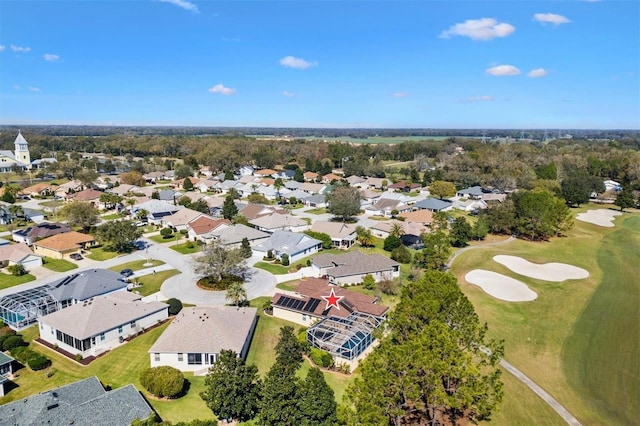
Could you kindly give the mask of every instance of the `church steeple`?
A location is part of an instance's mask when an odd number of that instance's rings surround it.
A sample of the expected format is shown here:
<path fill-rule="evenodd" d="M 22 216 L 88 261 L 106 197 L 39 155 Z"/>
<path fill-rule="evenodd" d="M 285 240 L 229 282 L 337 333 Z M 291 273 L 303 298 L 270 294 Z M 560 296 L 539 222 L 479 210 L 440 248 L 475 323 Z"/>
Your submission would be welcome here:
<path fill-rule="evenodd" d="M 28 143 L 22 135 L 19 129 L 19 133 L 14 142 L 15 150 L 14 155 L 17 161 L 24 164 L 29 168 L 31 167 L 30 153 L 29 152 Z"/>

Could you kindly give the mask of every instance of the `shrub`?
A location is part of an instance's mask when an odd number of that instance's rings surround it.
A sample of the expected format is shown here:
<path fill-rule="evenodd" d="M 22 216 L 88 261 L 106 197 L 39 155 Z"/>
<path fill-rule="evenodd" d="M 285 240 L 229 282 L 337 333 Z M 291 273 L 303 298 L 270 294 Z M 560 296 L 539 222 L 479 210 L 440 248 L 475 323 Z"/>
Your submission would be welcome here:
<path fill-rule="evenodd" d="M 195 247 L 194 243 L 190 241 L 190 243 L 189 241 L 186 245 L 186 247 L 189 249 L 191 249 Z"/>
<path fill-rule="evenodd" d="M 27 346 L 28 344 L 24 342 L 23 337 L 20 335 L 13 335 L 5 338 L 2 346 L 2 350 L 7 351 L 9 351 L 20 346 Z"/>
<path fill-rule="evenodd" d="M 176 298 L 171 298 L 165 303 L 169 304 L 168 313 L 171 315 L 176 315 L 182 310 L 183 306 L 180 300 Z"/>
<path fill-rule="evenodd" d="M 160 398 L 168 397 L 171 398 L 175 397 L 182 392 L 184 385 L 184 377 L 183 373 L 173 367 L 165 366 L 150 368 L 143 371 L 140 377 L 141 384 L 152 394 Z"/>
<path fill-rule="evenodd" d="M 162 230 L 161 228 L 160 234 L 163 238 L 164 239 L 168 239 L 172 237 L 173 232 L 171 228 L 163 228 Z"/>
<path fill-rule="evenodd" d="M 50 367 L 51 363 L 50 359 L 43 355 L 39 353 L 31 351 L 33 352 L 31 357 L 27 360 L 27 364 L 32 371 L 38 371 Z"/>
<path fill-rule="evenodd" d="M 400 263 L 405 264 L 411 263 L 412 257 L 411 253 L 404 245 L 400 245 L 400 246 L 394 249 L 391 253 L 391 259 L 392 259 Z"/>
<path fill-rule="evenodd" d="M 306 338 L 307 330 L 306 328 L 300 328 L 297 336 L 297 340 L 303 352 L 304 353 L 309 354 L 311 347 Z"/>
<path fill-rule="evenodd" d="M 285 253 L 283 253 L 281 257 L 281 261 L 283 266 L 289 266 L 290 262 L 289 259 L 289 255 Z"/>
<path fill-rule="evenodd" d="M 25 364 L 30 355 L 33 351 L 27 347 L 25 346 L 14 347 L 10 352 L 12 357 L 18 361 L 19 362 Z"/>
<path fill-rule="evenodd" d="M 396 248 L 402 245 L 399 237 L 395 235 L 391 235 L 386 238 L 385 238 L 384 242 L 383 249 L 390 252 L 394 250 Z"/>
<path fill-rule="evenodd" d="M 273 257 L 273 251 L 268 249 L 266 258 L 269 259 L 273 259 L 274 255 Z"/>
<path fill-rule="evenodd" d="M 327 352 L 317 348 L 312 347 L 310 351 L 310 356 L 313 362 L 318 366 L 325 368 L 329 368 L 333 366 L 334 362 L 332 356 Z"/>
<path fill-rule="evenodd" d="M 398 283 L 394 280 L 390 279 L 386 279 L 379 282 L 378 286 L 381 292 L 388 295 L 395 295 L 398 293 L 399 287 Z"/>
<path fill-rule="evenodd" d="M 307 267 L 310 267 L 312 265 L 312 261 L 309 259 L 307 259 L 306 264 Z"/>
<path fill-rule="evenodd" d="M 309 235 L 309 236 L 318 240 L 322 241 L 322 248 L 325 249 L 330 249 L 332 246 L 332 241 L 331 236 L 325 233 L 318 232 L 307 230 L 309 231 L 305 231 L 305 234 Z"/>
<path fill-rule="evenodd" d="M 83 357 L 81 353 L 77 353 L 74 357 L 77 362 L 78 362 L 82 361 Z"/>
<path fill-rule="evenodd" d="M 16 333 L 14 330 L 7 326 L 2 326 L 2 328 L 0 328 L 0 336 L 4 336 L 15 335 Z"/>
<path fill-rule="evenodd" d="M 368 290 L 374 290 L 375 288 L 376 283 L 374 277 L 370 274 L 368 274 L 364 277 L 363 282 L 363 287 Z"/>
<path fill-rule="evenodd" d="M 14 276 L 21 276 L 26 274 L 27 272 L 25 268 L 22 264 L 15 264 L 7 267 L 7 270 Z"/>

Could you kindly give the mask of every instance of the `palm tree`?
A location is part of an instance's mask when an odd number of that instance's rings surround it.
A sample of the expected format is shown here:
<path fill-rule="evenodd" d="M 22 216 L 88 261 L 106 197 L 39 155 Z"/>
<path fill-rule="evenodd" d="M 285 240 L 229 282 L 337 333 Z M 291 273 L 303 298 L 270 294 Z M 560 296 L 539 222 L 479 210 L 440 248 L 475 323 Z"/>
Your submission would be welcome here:
<path fill-rule="evenodd" d="M 398 237 L 400 237 L 405 234 L 404 228 L 402 224 L 399 222 L 394 222 L 391 226 L 391 228 L 389 234 Z"/>
<path fill-rule="evenodd" d="M 241 302 L 247 299 L 247 294 L 245 289 L 243 283 L 239 282 L 233 282 L 228 286 L 226 293 L 226 299 L 232 301 L 234 306 L 239 306 Z"/>
<path fill-rule="evenodd" d="M 21 206 L 14 204 L 9 207 L 9 212 L 11 217 L 11 221 L 13 224 L 13 222 L 18 220 L 18 217 L 24 217 L 24 212 Z"/>
<path fill-rule="evenodd" d="M 375 245 L 374 239 L 372 234 L 370 230 L 365 228 L 359 225 L 356 229 L 358 243 L 363 247 L 371 247 Z"/>

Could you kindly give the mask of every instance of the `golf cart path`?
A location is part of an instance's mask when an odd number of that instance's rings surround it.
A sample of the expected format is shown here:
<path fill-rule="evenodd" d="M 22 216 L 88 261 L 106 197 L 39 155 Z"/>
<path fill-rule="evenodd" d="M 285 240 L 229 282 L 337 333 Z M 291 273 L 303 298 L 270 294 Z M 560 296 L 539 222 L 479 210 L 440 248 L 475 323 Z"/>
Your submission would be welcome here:
<path fill-rule="evenodd" d="M 540 386 L 534 382 L 522 372 L 504 359 L 501 359 L 500 365 L 533 391 L 537 395 L 555 411 L 568 425 L 575 426 L 581 426 L 581 424 L 568 410 Z M 490 246 L 503 245 L 516 239 L 512 236 L 506 240 L 474 246 L 469 246 L 457 251 L 452 255 L 447 263 L 448 267 L 450 268 L 456 258 L 462 253 L 472 249 Z"/>

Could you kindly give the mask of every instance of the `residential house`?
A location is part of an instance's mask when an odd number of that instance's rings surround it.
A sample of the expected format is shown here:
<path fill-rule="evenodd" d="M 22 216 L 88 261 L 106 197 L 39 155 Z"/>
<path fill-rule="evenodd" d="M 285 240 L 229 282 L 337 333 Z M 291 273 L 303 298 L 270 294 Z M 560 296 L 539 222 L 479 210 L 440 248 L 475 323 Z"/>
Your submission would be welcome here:
<path fill-rule="evenodd" d="M 187 224 L 192 221 L 198 218 L 198 217 L 207 216 L 201 212 L 187 208 L 184 208 L 177 211 L 171 215 L 163 217 L 161 220 L 161 224 L 165 227 L 169 227 L 175 229 L 179 231 L 183 230 L 187 230 Z"/>
<path fill-rule="evenodd" d="M 332 173 L 330 173 L 322 176 L 322 183 L 327 184 L 329 184 L 333 182 L 334 181 L 338 181 L 342 180 L 343 176 Z"/>
<path fill-rule="evenodd" d="M 326 190 L 326 185 L 317 183 L 305 182 L 299 187 L 299 190 L 306 192 L 313 195 L 318 194 L 323 194 Z"/>
<path fill-rule="evenodd" d="M 402 218 L 405 222 L 410 223 L 410 222 L 417 223 L 421 224 L 425 226 L 430 226 L 433 221 L 433 212 L 430 210 L 425 209 L 421 210 L 417 210 L 404 212 L 399 214 L 398 217 Z"/>
<path fill-rule="evenodd" d="M 143 175 L 143 180 L 144 178 L 147 183 L 155 183 L 160 180 L 162 180 L 171 179 L 167 176 L 167 172 L 157 171 L 153 171 L 155 172 L 150 172 Z"/>
<path fill-rule="evenodd" d="M 31 196 L 39 196 L 41 197 L 52 196 L 55 192 L 59 185 L 43 182 L 26 187 L 19 192 L 24 195 Z"/>
<path fill-rule="evenodd" d="M 158 191 L 158 198 L 159 200 L 169 204 L 176 204 L 177 202 L 183 194 L 182 192 L 173 190 L 171 189 L 166 189 Z"/>
<path fill-rule="evenodd" d="M 254 171 L 254 167 L 249 165 L 245 165 L 245 166 L 240 167 L 238 172 L 240 176 L 242 176 L 253 175 Z"/>
<path fill-rule="evenodd" d="M 293 191 L 298 190 L 303 183 L 304 182 L 300 182 L 293 180 L 289 180 L 284 182 L 284 187 L 288 189 Z"/>
<path fill-rule="evenodd" d="M 262 169 L 260 170 L 254 171 L 253 175 L 257 177 L 271 177 L 277 174 L 278 172 L 274 170 L 270 169 Z"/>
<path fill-rule="evenodd" d="M 74 304 L 83 303 L 90 300 L 95 297 L 111 294 L 118 292 L 124 292 L 127 288 L 128 282 L 119 274 L 110 270 L 100 269 L 90 269 L 77 273 L 73 273 L 51 283 L 45 286 L 56 301 L 58 309 L 63 309 Z"/>
<path fill-rule="evenodd" d="M 77 192 L 82 190 L 84 186 L 80 181 L 76 180 L 72 180 L 59 185 L 55 192 L 54 196 L 61 198 L 65 198 L 67 194 Z"/>
<path fill-rule="evenodd" d="M 400 226 L 403 234 L 419 236 L 425 233 L 431 232 L 429 226 L 424 223 L 392 220 L 393 221 L 379 222 L 375 223 L 370 229 L 373 235 L 379 238 L 387 238 L 393 230 L 396 224 Z"/>
<path fill-rule="evenodd" d="M 416 209 L 425 209 L 433 211 L 431 212 L 448 211 L 452 209 L 452 202 L 435 198 L 427 198 L 417 202 L 412 206 Z"/>
<path fill-rule="evenodd" d="M 0 397 L 4 396 L 8 391 L 9 384 L 10 380 L 13 376 L 14 370 L 14 359 L 0 351 Z M 2 411 L 0 407 L 0 414 Z"/>
<path fill-rule="evenodd" d="M 349 249 L 355 242 L 357 237 L 356 234 L 356 226 L 340 222 L 317 221 L 312 224 L 310 231 L 328 234 L 331 238 L 333 247 L 341 249 Z"/>
<path fill-rule="evenodd" d="M 307 199 L 311 198 L 313 196 L 303 191 L 297 190 L 293 190 L 286 193 L 282 194 L 281 195 L 281 199 L 287 202 L 288 204 L 293 199 L 297 200 L 299 202 L 305 203 Z M 324 196 L 320 196 L 323 197 L 324 199 Z M 294 182 L 296 181 L 291 181 Z"/>
<path fill-rule="evenodd" d="M 19 243 L 17 244 L 9 244 L 0 246 L 0 267 L 5 267 L 13 265 L 20 264 L 28 271 L 36 267 L 42 266 L 42 257 L 34 254 L 26 243 Z"/>
<path fill-rule="evenodd" d="M 70 231 L 39 240 L 33 243 L 34 253 L 43 256 L 58 259 L 68 258 L 72 253 L 81 253 L 81 251 L 89 249 L 97 244 L 93 236 L 74 231 Z"/>
<path fill-rule="evenodd" d="M 303 177 L 305 181 L 310 182 L 315 182 L 318 178 L 319 177 L 318 173 L 317 173 L 309 171 L 303 173 Z"/>
<path fill-rule="evenodd" d="M 478 200 L 481 199 L 484 193 L 482 187 L 478 186 L 472 186 L 474 187 L 470 187 L 457 191 L 456 196 L 462 198 L 469 198 Z"/>
<path fill-rule="evenodd" d="M 347 176 L 346 180 L 352 188 L 353 187 L 362 188 L 364 187 L 367 180 L 364 178 L 356 175 L 352 175 L 348 177 Z"/>
<path fill-rule="evenodd" d="M 604 183 L 605 189 L 607 191 L 615 191 L 617 192 L 622 190 L 622 185 L 619 183 L 615 181 L 611 180 L 606 180 L 602 183 Z"/>
<path fill-rule="evenodd" d="M 111 193 L 125 197 L 132 193 L 137 193 L 140 191 L 140 187 L 136 185 L 126 184 L 120 184 L 109 189 L 108 192 Z"/>
<path fill-rule="evenodd" d="M 199 174 L 203 175 L 207 178 L 211 178 L 213 176 L 213 172 L 209 166 L 201 166 L 198 172 Z"/>
<path fill-rule="evenodd" d="M 388 185 L 388 189 L 397 191 L 406 192 L 410 192 L 422 188 L 422 185 L 418 183 L 410 183 L 404 180 Z"/>
<path fill-rule="evenodd" d="M 187 178 L 191 181 L 192 187 L 196 185 L 199 181 L 201 179 L 191 176 L 185 178 L 173 181 L 171 184 L 176 188 L 179 189 L 184 189 L 184 182 Z"/>
<path fill-rule="evenodd" d="M 25 220 L 34 222 L 35 223 L 41 223 L 44 221 L 45 217 L 44 213 L 42 211 L 34 209 L 23 207 L 22 210 L 22 215 L 19 214 L 18 217 L 24 217 Z"/>
<path fill-rule="evenodd" d="M 480 199 L 470 198 L 455 200 L 452 203 L 452 208 L 460 210 L 467 212 L 475 212 L 486 209 L 488 206 L 484 200 Z"/>
<path fill-rule="evenodd" d="M 52 222 L 43 222 L 30 227 L 12 232 L 12 237 L 13 241 L 25 243 L 30 246 L 35 241 L 55 235 L 72 231 L 68 224 Z"/>
<path fill-rule="evenodd" d="M 394 212 L 400 213 L 410 211 L 411 207 L 405 204 L 399 200 L 387 198 L 380 198 L 374 203 L 366 208 L 365 211 L 371 214 L 378 216 L 391 217 Z"/>
<path fill-rule="evenodd" d="M 143 331 L 168 318 L 168 305 L 160 302 L 143 302 L 139 296 L 129 292 L 120 292 L 112 294 L 95 297 L 91 300 L 76 304 L 50 314 L 38 318 L 38 327 L 41 340 L 52 346 L 56 346 L 72 354 L 79 354 L 84 358 L 97 356 L 123 344 L 126 339 L 133 338 Z"/>
<path fill-rule="evenodd" d="M 326 196 L 323 194 L 315 194 L 307 197 L 303 199 L 305 205 L 316 208 L 325 208 L 327 207 L 327 203 Z"/>
<path fill-rule="evenodd" d="M 85 189 L 78 192 L 66 194 L 66 201 L 69 202 L 75 201 L 88 202 L 92 204 L 98 208 L 100 204 L 99 200 L 103 192 L 92 189 Z"/>
<path fill-rule="evenodd" d="M 271 213 L 272 214 L 263 215 L 249 221 L 250 224 L 259 230 L 266 232 L 272 233 L 278 230 L 296 232 L 300 232 L 306 230 L 309 226 L 307 222 L 299 218 L 289 214 Z"/>
<path fill-rule="evenodd" d="M 214 191 L 221 194 L 226 194 L 232 189 L 236 189 L 244 184 L 236 180 L 226 180 L 222 182 L 218 182 L 214 187 Z"/>
<path fill-rule="evenodd" d="M 365 276 L 372 275 L 376 282 L 383 280 L 396 278 L 400 276 L 400 264 L 397 262 L 385 256 L 378 254 L 367 254 L 357 251 L 337 255 L 331 254 L 320 254 L 312 258 L 312 267 L 313 275 L 317 277 L 327 277 L 330 284 L 337 285 L 353 284 L 362 283 Z"/>
<path fill-rule="evenodd" d="M 281 259 L 283 254 L 287 254 L 291 263 L 303 258 L 309 256 L 318 252 L 322 246 L 322 242 L 307 235 L 287 231 L 275 230 L 267 240 L 258 244 L 253 247 L 253 251 L 257 255 L 267 256 L 268 252 L 272 253 L 274 257 Z"/>
<path fill-rule="evenodd" d="M 149 223 L 156 225 L 160 225 L 163 218 L 171 215 L 183 208 L 182 206 L 178 206 L 155 199 L 151 199 L 133 207 L 132 211 L 133 215 L 136 215 L 138 211 L 143 210 L 147 212 L 147 219 Z"/>
<path fill-rule="evenodd" d="M 384 318 L 389 311 L 389 307 L 377 304 L 380 299 L 376 296 L 370 296 L 340 287 L 336 287 L 328 284 L 326 279 L 312 278 L 307 278 L 298 283 L 294 295 L 277 293 L 272 298 L 273 316 L 282 319 L 307 327 L 322 319 L 332 316 L 345 318 L 355 311 Z M 339 299 L 338 307 L 328 305 L 325 298 L 329 296 L 332 290 Z"/>
<path fill-rule="evenodd" d="M 214 219 L 206 215 L 202 215 L 187 223 L 186 228 L 188 232 L 188 238 L 193 241 L 199 241 L 206 245 L 210 243 L 217 237 L 214 233 L 219 227 L 225 228 L 231 226 L 231 222 L 226 219 Z"/>
<path fill-rule="evenodd" d="M 256 204 L 250 203 L 239 209 L 238 213 L 242 215 L 249 220 L 255 219 L 259 217 L 275 213 L 287 214 L 289 212 L 285 209 L 279 208 L 271 206 L 267 206 L 260 204 Z"/>
<path fill-rule="evenodd" d="M 218 182 L 214 180 L 208 179 L 200 179 L 195 185 L 194 183 L 194 188 L 203 193 L 207 192 L 211 192 L 214 191 L 215 186 Z"/>
<path fill-rule="evenodd" d="M 43 392 L 40 392 L 0 406 L 0 424 L 16 426 L 51 425 L 96 426 L 129 425 L 136 420 L 145 420 L 153 415 L 154 411 L 138 390 L 131 384 L 112 390 L 106 391 L 96 375 L 82 380 Z"/>
<path fill-rule="evenodd" d="M 503 193 L 492 193 L 494 192 L 490 193 L 483 194 L 482 199 L 487 205 L 488 206 L 499 204 L 503 203 L 506 199 L 507 198 L 507 194 Z"/>
<path fill-rule="evenodd" d="M 387 185 L 389 181 L 386 178 L 368 177 L 366 181 L 366 188 L 371 189 L 380 190 L 384 189 L 383 183 L 387 183 Z"/>
<path fill-rule="evenodd" d="M 256 229 L 242 224 L 237 224 L 228 227 L 220 226 L 212 231 L 213 237 L 218 239 L 222 245 L 228 248 L 237 248 L 241 247 L 242 241 L 246 238 L 252 247 L 268 240 L 271 234 Z"/>
<path fill-rule="evenodd" d="M 150 355 L 150 364 L 152 368 L 160 366 L 169 366 L 184 372 L 193 372 L 197 375 L 205 375 L 210 367 L 219 359 L 222 350 L 233 350 L 240 358 L 245 359 L 251 342 L 257 320 L 256 308 L 246 307 L 218 306 L 216 307 L 192 307 L 182 309 L 148 351 Z"/>

